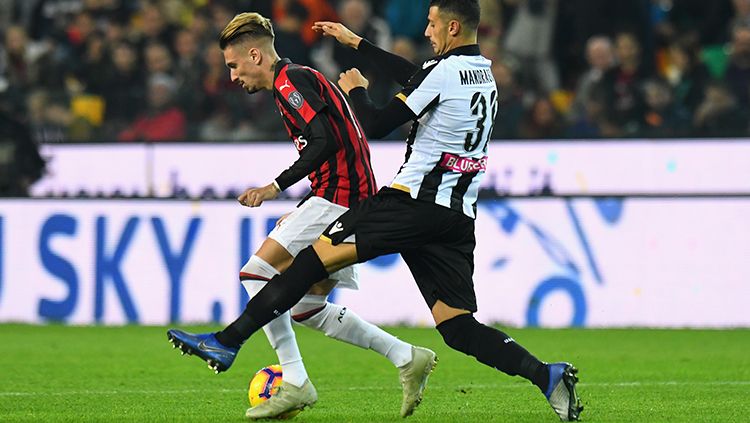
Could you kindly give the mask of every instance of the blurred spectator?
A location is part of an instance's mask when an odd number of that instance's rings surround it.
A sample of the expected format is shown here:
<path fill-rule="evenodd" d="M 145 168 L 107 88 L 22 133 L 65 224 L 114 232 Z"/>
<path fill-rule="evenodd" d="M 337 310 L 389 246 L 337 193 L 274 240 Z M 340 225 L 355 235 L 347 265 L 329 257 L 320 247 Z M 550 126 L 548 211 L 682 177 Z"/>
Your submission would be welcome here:
<path fill-rule="evenodd" d="M 518 138 L 518 128 L 524 113 L 523 98 L 523 91 L 517 83 L 513 69 L 503 61 L 497 60 L 492 63 L 491 69 L 497 86 L 498 98 L 498 112 L 495 120 L 491 137 L 494 139 L 511 139 Z"/>
<path fill-rule="evenodd" d="M 716 137 L 747 136 L 747 113 L 740 108 L 738 103 L 727 85 L 719 82 L 712 82 L 707 86 L 704 99 L 699 105 L 693 117 L 693 126 L 695 130 L 695 135 L 699 137 Z"/>
<path fill-rule="evenodd" d="M 172 72 L 173 60 L 170 52 L 166 45 L 159 43 L 152 43 L 145 46 L 144 56 L 146 72 L 150 75 L 163 73 L 166 74 L 171 74 Z"/>
<path fill-rule="evenodd" d="M 280 20 L 274 23 L 275 39 L 275 44 L 285 57 L 290 59 L 295 63 L 308 66 L 312 65 L 310 55 L 310 48 L 306 44 L 302 37 L 302 30 L 304 25 L 308 18 L 308 14 L 307 9 L 296 0 L 288 0 L 286 12 Z"/>
<path fill-rule="evenodd" d="M 673 26 L 675 35 L 697 29 L 702 44 L 712 45 L 727 42 L 729 34 L 727 29 L 733 14 L 732 5 L 732 0 L 672 0 L 664 2 L 669 8 L 669 20 Z"/>
<path fill-rule="evenodd" d="M 740 105 L 745 108 L 749 105 L 750 91 L 750 27 L 744 26 L 739 26 L 733 29 L 732 38 L 731 51 L 728 65 L 726 71 L 725 78 Z"/>
<path fill-rule="evenodd" d="M 186 119 L 181 109 L 174 104 L 173 99 L 176 89 L 176 83 L 173 78 L 165 74 L 157 74 L 149 77 L 148 88 L 148 109 L 138 117 L 134 123 L 119 134 L 118 139 L 122 141 L 172 141 L 185 139 L 186 130 Z"/>
<path fill-rule="evenodd" d="M 665 77 L 673 87 L 675 103 L 682 105 L 692 114 L 696 107 L 702 101 L 706 86 L 711 78 L 708 68 L 700 59 L 700 47 L 697 43 L 697 39 L 693 37 L 684 37 L 671 44 L 668 48 L 669 63 L 665 70 Z"/>
<path fill-rule="evenodd" d="M 315 21 L 334 21 L 339 19 L 332 5 L 326 0 L 296 0 L 302 6 L 306 9 L 307 15 L 307 19 L 302 23 L 301 32 L 302 41 L 310 48 L 320 38 L 320 34 L 311 29 Z M 288 13 L 292 10 L 291 5 L 296 1 L 294 0 L 275 0 L 272 5 L 272 21 L 275 23 L 283 20 Z M 226 20 L 222 26 L 226 25 Z"/>
<path fill-rule="evenodd" d="M 526 88 L 543 92 L 551 92 L 559 88 L 559 75 L 552 56 L 552 43 L 558 4 L 558 0 L 522 0 L 505 35 L 505 47 L 508 53 L 515 56 L 526 70 L 523 75 L 529 79 L 520 81 L 522 86 Z"/>
<path fill-rule="evenodd" d="M 104 134 L 112 140 L 128 123 L 132 121 L 142 108 L 145 101 L 144 75 L 139 64 L 137 54 L 133 45 L 122 42 L 114 46 L 110 54 L 110 66 L 105 73 L 106 77 L 106 82 L 103 94 L 105 101 L 105 119 Z"/>
<path fill-rule="evenodd" d="M 199 89 L 205 66 L 197 39 L 194 34 L 184 28 L 176 33 L 174 49 L 176 53 L 176 58 L 173 65 L 175 80 L 177 84 L 176 101 L 182 108 L 185 113 L 188 123 L 188 138 L 196 138 L 201 119 L 205 118 L 202 108 L 203 94 Z"/>
<path fill-rule="evenodd" d="M 37 144 L 33 142 L 28 128 L 20 122 L 14 119 L 5 111 L 0 108 L 0 197 L 27 197 L 30 185 L 42 177 L 45 167 L 45 162 L 39 154 Z"/>
<path fill-rule="evenodd" d="M 570 122 L 566 132 L 567 138 L 580 139 L 591 139 L 607 137 L 617 138 L 622 136 L 622 132 L 620 128 L 609 119 L 606 113 L 605 97 L 604 92 L 601 86 L 597 85 L 586 93 L 585 97 L 580 98 L 583 109 L 581 114 L 576 115 Z"/>
<path fill-rule="evenodd" d="M 369 81 L 374 93 L 373 100 L 378 104 L 383 104 L 391 98 L 393 92 L 388 92 L 391 85 L 390 79 L 377 70 L 376 65 L 353 49 L 330 38 L 323 41 L 324 46 L 316 58 L 316 67 L 326 74 L 331 80 L 336 81 L 340 72 L 353 68 L 358 68 Z M 389 28 L 385 21 L 372 15 L 372 10 L 370 4 L 364 0 L 341 0 L 338 11 L 341 23 L 354 32 L 381 48 L 387 50 L 391 50 L 391 40 Z"/>
<path fill-rule="evenodd" d="M 734 28 L 740 26 L 750 26 L 750 0 L 732 0 L 732 4 L 734 9 L 734 15 L 729 25 L 730 28 Z"/>
<path fill-rule="evenodd" d="M 603 35 L 614 39 L 617 33 L 628 32 L 633 33 L 642 51 L 641 61 L 646 70 L 653 68 L 654 55 L 652 14 L 651 7 L 653 0 L 564 0 L 559 2 L 558 15 L 554 37 L 554 59 L 560 66 L 560 78 L 565 87 L 575 87 L 578 75 L 586 68 L 585 55 L 585 44 L 592 36 Z M 666 2 L 671 4 L 672 0 L 659 0 L 660 3 Z"/>
<path fill-rule="evenodd" d="M 680 104 L 674 102 L 671 87 L 666 81 L 654 78 L 646 81 L 643 86 L 646 107 L 643 127 L 641 131 L 641 136 L 648 138 L 671 138 L 685 136 L 689 134 L 690 126 L 690 115 L 686 109 Z"/>
<path fill-rule="evenodd" d="M 650 75 L 641 64 L 641 52 L 639 43 L 632 33 L 625 32 L 617 35 L 615 39 L 615 53 L 619 63 L 607 71 L 601 81 L 605 97 L 605 104 L 607 108 L 607 118 L 621 127 L 626 135 L 636 135 L 643 122 L 644 106 L 641 85 Z"/>
<path fill-rule="evenodd" d="M 34 91 L 27 97 L 28 123 L 32 138 L 36 144 L 43 144 L 65 142 L 72 142 L 91 141 L 96 134 L 95 129 L 91 122 L 82 116 L 72 112 L 67 98 L 63 96 L 51 95 L 46 91 L 39 89 Z"/>
<path fill-rule="evenodd" d="M 210 45 L 216 42 L 217 35 L 213 31 L 211 23 L 211 12 L 210 8 L 205 6 L 196 9 L 193 14 L 186 28 L 195 37 L 201 51 L 205 50 Z"/>
<path fill-rule="evenodd" d="M 498 0 L 479 0 L 481 13 L 478 31 L 478 42 L 483 55 L 491 60 L 496 59 L 496 54 L 500 49 L 500 40 L 504 29 L 502 23 L 502 1 Z"/>
<path fill-rule="evenodd" d="M 478 30 L 478 42 L 482 55 L 493 61 L 497 58 L 497 53 L 501 51 L 501 45 L 502 35 L 505 28 L 502 23 L 503 13 L 502 0 L 479 0 L 480 8 L 481 12 Z"/>
<path fill-rule="evenodd" d="M 594 36 L 587 41 L 585 51 L 587 60 L 589 67 L 587 71 L 580 76 L 569 115 L 569 121 L 575 121 L 580 120 L 587 113 L 586 108 L 586 104 L 590 98 L 592 89 L 601 81 L 605 73 L 616 64 L 612 45 L 610 39 L 605 36 Z"/>
<path fill-rule="evenodd" d="M 94 32 L 92 36 L 84 42 L 82 56 L 74 71 L 76 78 L 87 93 L 100 94 L 104 93 L 106 82 L 106 70 L 109 66 L 108 57 L 108 53 L 102 33 Z"/>
<path fill-rule="evenodd" d="M 142 45 L 155 44 L 166 46 L 172 46 L 174 35 L 176 28 L 166 20 L 163 10 L 159 6 L 165 2 L 149 1 L 144 1 L 138 19 Z"/>
<path fill-rule="evenodd" d="M 549 97 L 544 96 L 535 100 L 530 109 L 526 112 L 519 125 L 519 134 L 520 138 L 529 139 L 556 139 L 563 138 L 565 132 L 563 119 L 554 107 Z"/>
<path fill-rule="evenodd" d="M 417 43 L 425 39 L 424 34 L 426 23 L 423 19 L 414 19 L 418 16 L 421 17 L 426 16 L 429 8 L 429 0 L 386 0 L 385 13 L 385 18 L 391 30 L 393 36 L 408 38 Z"/>
<path fill-rule="evenodd" d="M 0 52 L 0 75 L 7 83 L 24 92 L 30 88 L 37 82 L 39 74 L 41 70 L 37 65 L 40 58 L 45 52 L 45 47 L 41 44 L 30 41 L 24 28 L 17 26 L 12 26 L 6 29 L 4 36 L 4 47 Z"/>
<path fill-rule="evenodd" d="M 95 30 L 95 23 L 91 14 L 84 10 L 76 14 L 74 18 L 70 23 L 66 29 L 66 39 L 71 47 L 74 57 L 79 58 L 85 57 L 88 42 Z"/>

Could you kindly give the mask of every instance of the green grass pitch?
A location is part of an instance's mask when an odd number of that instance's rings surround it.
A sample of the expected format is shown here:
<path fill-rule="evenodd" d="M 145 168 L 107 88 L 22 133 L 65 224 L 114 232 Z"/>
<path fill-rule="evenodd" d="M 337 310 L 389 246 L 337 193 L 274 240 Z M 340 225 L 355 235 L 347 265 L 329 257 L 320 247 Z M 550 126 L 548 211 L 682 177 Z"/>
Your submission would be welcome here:
<path fill-rule="evenodd" d="M 0 325 L 0 422 L 28 421 L 33 422 L 242 422 L 247 405 L 246 388 L 252 373 L 263 366 L 275 363 L 275 357 L 262 334 L 255 334 L 244 347 L 230 371 L 215 376 L 200 359 L 173 351 L 162 327 L 88 327 Z M 515 339 L 545 361 L 571 360 L 580 370 L 579 391 L 585 407 L 582 420 L 592 422 L 750 421 L 750 330 L 679 330 L 507 329 Z M 559 421 L 537 389 L 521 378 L 506 376 L 446 347 L 435 329 L 417 328 L 388 328 L 390 332 L 407 341 L 434 349 L 440 362 L 430 378 L 423 402 L 408 422 L 550 422 Z M 372 352 L 346 345 L 302 327 L 297 327 L 298 339 L 309 372 L 319 392 L 319 402 L 293 420 L 300 422 L 373 422 L 404 421 L 398 415 L 401 398 L 397 372 L 388 361 Z M 191 331 L 216 330 L 210 327 L 186 327 Z"/>

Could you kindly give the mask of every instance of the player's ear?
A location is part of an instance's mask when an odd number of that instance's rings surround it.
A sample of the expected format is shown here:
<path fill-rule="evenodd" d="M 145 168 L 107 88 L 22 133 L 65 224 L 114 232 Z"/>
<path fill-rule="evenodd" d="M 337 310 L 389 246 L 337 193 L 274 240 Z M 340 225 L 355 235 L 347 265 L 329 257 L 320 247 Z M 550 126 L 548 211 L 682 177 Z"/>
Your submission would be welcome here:
<path fill-rule="evenodd" d="M 248 54 L 251 60 L 254 64 L 259 65 L 262 61 L 263 56 L 261 50 L 255 47 L 253 47 L 248 50 Z"/>
<path fill-rule="evenodd" d="M 455 36 L 453 37 L 458 36 L 459 32 L 460 32 L 461 26 L 460 22 L 456 20 L 450 20 L 448 24 L 448 31 L 450 35 Z"/>

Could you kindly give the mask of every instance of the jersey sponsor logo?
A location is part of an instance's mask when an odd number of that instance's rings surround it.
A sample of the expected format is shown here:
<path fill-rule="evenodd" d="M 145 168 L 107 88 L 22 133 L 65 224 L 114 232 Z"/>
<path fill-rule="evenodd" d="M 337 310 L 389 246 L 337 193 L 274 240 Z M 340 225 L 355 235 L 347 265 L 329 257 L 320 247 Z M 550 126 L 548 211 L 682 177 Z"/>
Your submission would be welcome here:
<path fill-rule="evenodd" d="M 475 173 L 486 170 L 488 156 L 485 156 L 480 159 L 466 158 L 458 156 L 454 154 L 443 152 L 438 166 L 453 172 L 462 173 Z"/>
<path fill-rule="evenodd" d="M 435 59 L 431 59 L 423 63 L 422 68 L 423 70 L 428 68 L 438 63 L 439 62 Z"/>
<path fill-rule="evenodd" d="M 343 231 L 343 225 L 341 222 L 337 221 L 331 228 L 329 231 L 329 234 L 332 235 L 339 232 Z"/>
<path fill-rule="evenodd" d="M 291 86 L 289 80 L 285 80 L 284 84 L 279 87 L 279 91 L 281 91 L 286 88 L 290 88 Z"/>
<path fill-rule="evenodd" d="M 301 94 L 297 91 L 292 91 L 287 97 L 289 104 L 293 107 L 298 110 L 301 109 L 304 103 L 304 100 Z"/>
<path fill-rule="evenodd" d="M 300 151 L 304 149 L 307 145 L 308 141 L 301 135 L 298 136 L 293 138 L 293 141 L 297 150 Z"/>

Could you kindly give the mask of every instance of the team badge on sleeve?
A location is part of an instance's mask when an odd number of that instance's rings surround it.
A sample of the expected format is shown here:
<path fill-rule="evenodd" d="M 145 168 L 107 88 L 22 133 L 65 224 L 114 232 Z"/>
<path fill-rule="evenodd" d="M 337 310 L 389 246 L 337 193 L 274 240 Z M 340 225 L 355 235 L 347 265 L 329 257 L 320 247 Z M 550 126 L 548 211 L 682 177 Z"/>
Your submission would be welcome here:
<path fill-rule="evenodd" d="M 287 97 L 289 104 L 293 107 L 298 110 L 301 109 L 304 103 L 304 100 L 301 94 L 297 91 L 292 91 Z"/>

